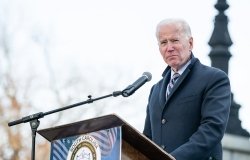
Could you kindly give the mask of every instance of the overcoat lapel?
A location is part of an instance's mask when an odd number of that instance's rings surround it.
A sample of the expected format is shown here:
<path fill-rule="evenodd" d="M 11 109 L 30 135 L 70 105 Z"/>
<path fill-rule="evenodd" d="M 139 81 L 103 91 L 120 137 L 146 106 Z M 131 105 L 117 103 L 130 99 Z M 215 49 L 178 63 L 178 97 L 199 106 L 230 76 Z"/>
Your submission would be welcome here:
<path fill-rule="evenodd" d="M 166 102 L 166 90 L 169 80 L 170 82 L 171 72 L 171 68 L 168 66 L 165 70 L 163 74 L 163 80 L 162 85 L 159 96 L 159 102 L 162 110 L 163 110 Z"/>

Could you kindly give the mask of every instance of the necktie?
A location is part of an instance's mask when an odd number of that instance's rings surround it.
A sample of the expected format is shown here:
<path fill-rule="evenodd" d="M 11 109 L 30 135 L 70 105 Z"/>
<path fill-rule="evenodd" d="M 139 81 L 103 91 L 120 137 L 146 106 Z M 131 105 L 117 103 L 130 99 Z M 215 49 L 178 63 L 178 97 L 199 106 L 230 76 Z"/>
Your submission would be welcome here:
<path fill-rule="evenodd" d="M 181 75 L 178 73 L 174 73 L 174 74 L 171 79 L 167 87 L 167 98 L 170 93 L 175 83 L 179 77 Z"/>

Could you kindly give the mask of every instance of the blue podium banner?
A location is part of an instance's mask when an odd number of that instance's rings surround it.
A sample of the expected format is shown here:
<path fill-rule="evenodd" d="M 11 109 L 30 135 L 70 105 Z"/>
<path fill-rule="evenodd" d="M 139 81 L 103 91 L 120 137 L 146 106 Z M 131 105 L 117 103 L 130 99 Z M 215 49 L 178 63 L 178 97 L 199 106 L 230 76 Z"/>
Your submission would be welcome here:
<path fill-rule="evenodd" d="M 51 149 L 50 160 L 121 160 L 121 127 L 115 127 L 113 128 L 107 129 L 85 134 L 69 137 L 64 138 L 52 141 L 51 144 Z"/>

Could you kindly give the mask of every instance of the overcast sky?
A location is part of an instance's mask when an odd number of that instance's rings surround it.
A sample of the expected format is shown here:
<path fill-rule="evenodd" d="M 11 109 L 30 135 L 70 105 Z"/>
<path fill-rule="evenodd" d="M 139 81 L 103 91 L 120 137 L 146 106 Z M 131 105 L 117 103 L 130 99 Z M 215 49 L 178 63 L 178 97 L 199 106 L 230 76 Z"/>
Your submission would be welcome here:
<path fill-rule="evenodd" d="M 133 96 L 140 98 L 139 102 L 135 102 L 136 105 L 141 105 L 139 122 L 134 122 L 134 120 L 127 120 L 140 130 L 144 122 L 145 110 L 148 92 L 151 86 L 160 79 L 162 72 L 166 66 L 159 53 L 155 36 L 155 26 L 162 19 L 175 17 L 184 19 L 190 24 L 194 39 L 194 54 L 203 64 L 210 65 L 210 60 L 208 56 L 210 49 L 208 43 L 214 26 L 213 21 L 218 11 L 213 7 L 217 0 L 187 0 L 189 1 L 177 0 L 173 1 L 167 0 L 93 0 L 89 1 L 85 0 L 28 0 L 24 1 L 15 1 L 16 9 L 23 9 L 23 20 L 34 32 L 46 34 L 51 48 L 50 55 L 51 62 L 56 73 L 60 73 L 63 66 L 65 75 L 71 66 L 82 68 L 89 66 L 96 68 L 100 71 L 106 67 L 114 68 L 116 67 L 121 68 L 124 76 L 126 75 L 130 76 L 123 80 L 124 84 L 130 84 L 140 76 L 144 71 L 148 71 L 152 73 L 153 77 L 152 81 L 145 85 L 144 89 L 138 90 Z M 232 0 L 228 1 L 230 8 L 225 12 L 229 18 L 229 22 L 228 26 L 231 38 L 234 44 L 230 47 L 230 51 L 233 56 L 230 60 L 229 75 L 231 81 L 232 91 L 235 97 L 235 101 L 241 105 L 240 114 L 239 112 L 243 127 L 250 131 L 250 103 L 249 96 L 250 86 L 249 84 L 250 80 L 249 71 L 250 65 L 249 61 L 250 47 L 248 39 L 250 36 L 250 23 L 247 17 L 250 13 L 250 1 L 246 0 Z M 130 111 L 134 108 L 126 108 Z"/>

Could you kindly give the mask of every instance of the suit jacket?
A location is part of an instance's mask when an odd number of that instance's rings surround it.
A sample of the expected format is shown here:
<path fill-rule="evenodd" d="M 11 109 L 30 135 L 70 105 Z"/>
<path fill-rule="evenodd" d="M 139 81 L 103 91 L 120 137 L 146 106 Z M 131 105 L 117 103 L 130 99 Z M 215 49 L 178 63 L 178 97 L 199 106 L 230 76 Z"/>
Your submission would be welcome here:
<path fill-rule="evenodd" d="M 163 78 L 151 88 L 151 90 L 148 101 L 146 119 L 143 133 L 166 151 L 172 155 L 178 160 L 200 160 L 213 159 L 222 160 L 222 151 L 221 140 L 224 134 L 229 115 L 231 103 L 231 96 L 230 83 L 227 74 L 218 69 L 201 64 L 199 60 L 192 55 L 191 62 L 190 64 L 179 78 L 167 99 L 166 98 L 166 89 L 170 79 L 171 70 L 169 66 L 166 69 L 163 74 Z"/>

